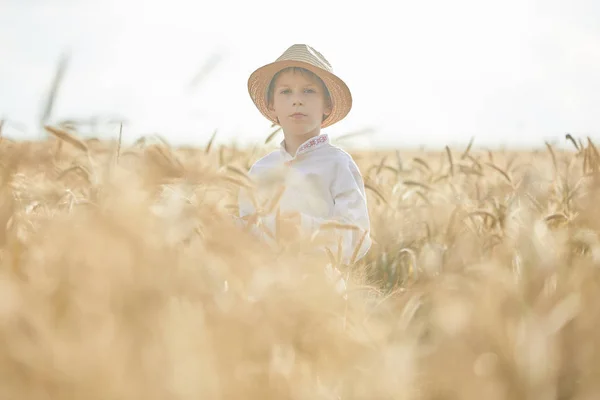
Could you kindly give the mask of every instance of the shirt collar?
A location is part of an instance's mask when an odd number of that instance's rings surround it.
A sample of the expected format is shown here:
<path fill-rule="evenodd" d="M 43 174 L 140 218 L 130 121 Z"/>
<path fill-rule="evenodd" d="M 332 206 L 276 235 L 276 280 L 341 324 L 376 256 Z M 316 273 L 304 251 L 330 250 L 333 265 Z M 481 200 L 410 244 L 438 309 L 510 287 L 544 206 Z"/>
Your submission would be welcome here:
<path fill-rule="evenodd" d="M 329 143 L 329 136 L 326 134 L 321 134 L 309 139 L 302 144 L 298 149 L 295 156 L 292 157 L 285 149 L 285 140 L 281 141 L 280 146 L 280 151 L 288 158 L 294 158 L 300 155 L 308 153 L 321 147 Z"/>

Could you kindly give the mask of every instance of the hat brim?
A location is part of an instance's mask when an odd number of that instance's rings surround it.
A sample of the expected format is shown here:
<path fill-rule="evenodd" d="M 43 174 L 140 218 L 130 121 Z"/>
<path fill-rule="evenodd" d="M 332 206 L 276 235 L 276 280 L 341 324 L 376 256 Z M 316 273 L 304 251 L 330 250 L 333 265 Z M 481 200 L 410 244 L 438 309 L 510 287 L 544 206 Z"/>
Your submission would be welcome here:
<path fill-rule="evenodd" d="M 295 60 L 281 60 L 266 65 L 259 68 L 252 73 L 248 81 L 248 89 L 250 96 L 262 115 L 275 124 L 278 122 L 269 110 L 266 98 L 268 87 L 275 74 L 285 68 L 292 67 L 300 67 L 309 70 L 322 79 L 330 94 L 332 103 L 332 109 L 330 115 L 321 123 L 321 129 L 330 126 L 346 117 L 352 108 L 352 98 L 350 90 L 344 81 L 334 74 L 321 68 L 315 66 L 309 63 Z"/>

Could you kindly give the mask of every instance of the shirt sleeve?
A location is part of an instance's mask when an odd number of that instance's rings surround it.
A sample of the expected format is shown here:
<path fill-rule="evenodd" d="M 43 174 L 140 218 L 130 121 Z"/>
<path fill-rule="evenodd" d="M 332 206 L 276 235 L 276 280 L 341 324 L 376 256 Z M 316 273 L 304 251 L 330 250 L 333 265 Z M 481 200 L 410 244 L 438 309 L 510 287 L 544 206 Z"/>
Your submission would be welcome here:
<path fill-rule="evenodd" d="M 331 189 L 334 205 L 334 212 L 332 218 L 326 220 L 303 214 L 301 216 L 301 224 L 304 229 L 313 232 L 317 230 L 324 223 L 332 220 L 344 224 L 357 226 L 358 230 L 335 228 L 336 232 L 335 239 L 341 238 L 343 262 L 348 264 L 352 259 L 353 255 L 361 240 L 365 236 L 356 255 L 356 260 L 362 258 L 370 248 L 372 243 L 370 236 L 370 221 L 363 179 L 355 162 L 350 158 L 337 165 Z M 329 247 L 333 254 L 337 254 L 337 243 Z"/>
<path fill-rule="evenodd" d="M 256 209 L 253 202 L 250 194 L 250 190 L 244 187 L 240 187 L 237 198 L 238 204 L 238 214 L 237 223 L 239 227 L 247 227 L 247 222 L 244 218 L 256 213 Z M 260 221 L 263 226 L 261 229 L 254 227 L 251 232 L 263 240 L 269 242 L 269 237 L 264 231 L 265 227 L 273 236 L 274 232 L 274 219 L 269 216 L 263 216 Z M 254 171 L 254 166 L 249 169 L 248 175 L 253 178 L 255 170 Z"/>
<path fill-rule="evenodd" d="M 254 205 L 250 196 L 249 190 L 243 186 L 239 188 L 237 197 L 238 207 L 238 214 L 239 218 L 243 218 L 256 212 Z M 248 175 L 252 180 L 255 170 L 255 165 L 252 165 L 248 171 Z"/>
<path fill-rule="evenodd" d="M 240 218 L 247 216 L 256 212 L 254 205 L 250 197 L 248 189 L 244 187 L 240 187 L 237 198 L 238 202 L 238 214 Z"/>

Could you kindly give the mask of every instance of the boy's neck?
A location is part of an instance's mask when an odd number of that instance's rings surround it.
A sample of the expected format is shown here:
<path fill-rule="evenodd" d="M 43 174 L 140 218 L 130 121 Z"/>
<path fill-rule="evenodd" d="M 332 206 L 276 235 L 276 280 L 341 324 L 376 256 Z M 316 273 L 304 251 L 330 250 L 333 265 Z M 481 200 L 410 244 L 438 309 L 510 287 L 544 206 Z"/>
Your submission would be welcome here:
<path fill-rule="evenodd" d="M 320 135 L 320 131 L 315 132 L 317 133 L 312 133 L 305 136 L 297 136 L 289 137 L 284 133 L 284 143 L 285 149 L 291 156 L 295 156 L 297 152 L 299 147 L 307 141 L 315 137 Z"/>

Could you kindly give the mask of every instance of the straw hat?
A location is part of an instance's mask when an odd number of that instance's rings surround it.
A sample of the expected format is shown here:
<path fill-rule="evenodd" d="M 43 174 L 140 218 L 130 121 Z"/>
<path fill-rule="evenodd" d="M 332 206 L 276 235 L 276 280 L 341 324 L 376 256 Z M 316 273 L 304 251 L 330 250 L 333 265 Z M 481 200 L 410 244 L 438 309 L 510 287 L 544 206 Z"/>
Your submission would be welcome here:
<path fill-rule="evenodd" d="M 332 102 L 332 112 L 321 124 L 322 129 L 344 119 L 352 108 L 352 98 L 350 90 L 343 80 L 334 74 L 331 66 L 323 55 L 310 46 L 303 44 L 295 44 L 290 47 L 274 62 L 261 67 L 252 73 L 248 81 L 248 91 L 254 103 L 262 114 L 273 123 L 278 123 L 269 111 L 267 104 L 267 91 L 272 79 L 277 72 L 288 67 L 302 67 L 312 72 L 322 79 L 330 94 Z"/>

